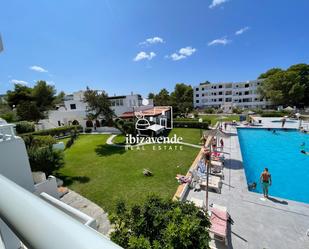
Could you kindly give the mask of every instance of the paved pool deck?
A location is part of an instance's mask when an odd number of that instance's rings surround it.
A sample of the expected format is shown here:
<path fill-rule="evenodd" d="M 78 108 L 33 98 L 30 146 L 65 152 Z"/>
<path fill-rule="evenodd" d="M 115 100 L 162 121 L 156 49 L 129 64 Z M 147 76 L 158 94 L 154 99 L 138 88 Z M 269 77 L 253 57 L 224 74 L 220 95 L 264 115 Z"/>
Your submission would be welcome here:
<path fill-rule="evenodd" d="M 270 190 L 270 198 L 265 200 L 261 194 L 248 191 L 245 173 L 242 163 L 242 158 L 236 128 L 232 127 L 228 127 L 228 132 L 232 135 L 228 138 L 224 138 L 225 146 L 224 151 L 226 159 L 225 164 L 223 185 L 221 194 L 209 192 L 209 204 L 213 203 L 226 206 L 233 221 L 229 228 L 228 247 L 224 247 L 221 243 L 216 243 L 217 248 L 242 249 L 302 249 L 309 248 L 309 237 L 307 234 L 309 227 L 309 204 L 302 203 L 283 199 L 271 196 L 271 187 Z M 185 197 L 188 201 L 192 198 L 200 199 L 205 202 L 205 190 L 197 192 L 190 190 Z"/>

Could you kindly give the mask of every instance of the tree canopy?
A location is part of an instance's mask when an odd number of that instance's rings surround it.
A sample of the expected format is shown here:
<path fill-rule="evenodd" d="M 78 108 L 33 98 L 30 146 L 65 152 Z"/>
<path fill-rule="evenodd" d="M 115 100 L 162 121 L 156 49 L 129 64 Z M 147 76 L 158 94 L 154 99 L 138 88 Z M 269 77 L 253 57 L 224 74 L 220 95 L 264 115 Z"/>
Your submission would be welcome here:
<path fill-rule="evenodd" d="M 88 86 L 84 94 L 84 102 L 86 102 L 88 106 L 87 107 L 87 112 L 88 118 L 92 120 L 96 119 L 100 116 L 104 116 L 107 121 L 111 120 L 115 115 L 112 109 L 110 108 L 111 104 L 110 100 L 108 99 L 108 95 L 103 91 L 90 90 Z"/>
<path fill-rule="evenodd" d="M 111 234 L 111 239 L 124 248 L 135 249 L 155 249 L 164 248 L 168 249 L 173 248 L 189 249 L 194 248 L 209 248 L 210 237 L 208 231 L 210 223 L 206 214 L 200 209 L 194 206 L 194 204 L 162 199 L 156 196 L 149 196 L 144 203 L 132 207 L 128 210 L 125 203 L 121 201 L 117 205 L 115 214 L 110 215 L 111 222 L 114 226 L 114 230 Z"/>
<path fill-rule="evenodd" d="M 275 68 L 271 69 L 264 73 L 259 76 L 259 79 L 264 79 L 259 91 L 263 97 L 271 100 L 273 104 L 278 105 L 293 105 L 301 107 L 309 105 L 309 64 L 297 64 L 293 65 L 286 70 Z"/>
<path fill-rule="evenodd" d="M 7 91 L 7 99 L 8 105 L 12 108 L 16 108 L 17 115 L 20 120 L 37 121 L 45 117 L 47 111 L 53 108 L 54 104 L 55 97 L 56 91 L 54 86 L 49 85 L 44 81 L 40 80 L 35 84 L 33 88 L 24 85 L 18 84 L 14 84 L 14 90 L 10 91 Z"/>
<path fill-rule="evenodd" d="M 165 88 L 161 89 L 159 93 L 157 94 L 151 93 L 147 96 L 152 97 L 154 101 L 154 105 L 159 106 L 173 106 L 173 111 L 176 113 L 187 113 L 187 112 L 192 110 L 193 108 L 193 90 L 191 86 L 183 83 L 180 83 L 176 84 L 173 92 L 169 93 Z"/>

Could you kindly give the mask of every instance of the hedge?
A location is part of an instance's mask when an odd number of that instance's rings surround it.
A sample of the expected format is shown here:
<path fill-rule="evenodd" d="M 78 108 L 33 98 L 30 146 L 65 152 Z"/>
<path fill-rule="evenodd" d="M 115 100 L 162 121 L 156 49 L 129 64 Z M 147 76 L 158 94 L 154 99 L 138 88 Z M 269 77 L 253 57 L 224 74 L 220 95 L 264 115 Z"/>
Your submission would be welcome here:
<path fill-rule="evenodd" d="M 263 117 L 282 117 L 287 114 L 280 112 L 265 112 L 260 114 L 262 118 Z"/>
<path fill-rule="evenodd" d="M 34 132 L 35 131 L 35 127 L 33 122 L 23 121 L 21 121 L 16 123 L 16 132 L 19 134 Z"/>
<path fill-rule="evenodd" d="M 73 126 L 64 126 L 56 128 L 43 130 L 23 134 L 23 136 L 34 135 L 39 135 L 44 136 L 48 135 L 53 136 L 64 136 L 70 134 L 71 134 L 72 131 L 76 131 L 79 132 L 83 130 L 82 126 L 79 125 L 75 126 L 71 125 Z"/>
<path fill-rule="evenodd" d="M 208 122 L 202 122 L 190 121 L 192 122 L 186 121 L 174 121 L 173 123 L 173 127 L 178 128 L 195 128 L 204 129 L 208 129 Z"/>

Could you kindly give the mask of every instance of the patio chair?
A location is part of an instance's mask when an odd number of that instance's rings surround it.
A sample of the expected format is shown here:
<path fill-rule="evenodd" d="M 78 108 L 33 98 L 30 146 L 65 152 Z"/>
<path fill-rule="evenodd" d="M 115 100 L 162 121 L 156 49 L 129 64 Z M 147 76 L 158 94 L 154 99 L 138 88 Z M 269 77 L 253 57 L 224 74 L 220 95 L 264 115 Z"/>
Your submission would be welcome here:
<path fill-rule="evenodd" d="M 215 240 L 220 241 L 226 244 L 227 246 L 227 239 L 228 223 L 229 215 L 227 211 L 227 208 L 222 206 L 217 205 L 213 205 L 213 206 L 209 211 L 211 226 L 209 230 L 210 234 Z"/>

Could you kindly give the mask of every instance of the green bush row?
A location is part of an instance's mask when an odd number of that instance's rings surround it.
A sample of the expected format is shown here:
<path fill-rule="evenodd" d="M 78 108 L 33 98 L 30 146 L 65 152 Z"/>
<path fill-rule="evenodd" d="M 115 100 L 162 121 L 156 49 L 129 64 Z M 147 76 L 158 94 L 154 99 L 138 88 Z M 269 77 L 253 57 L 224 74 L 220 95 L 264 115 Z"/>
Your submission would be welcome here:
<path fill-rule="evenodd" d="M 285 115 L 286 115 L 286 113 L 280 112 L 264 112 L 260 114 L 262 118 L 263 117 L 281 117 Z"/>
<path fill-rule="evenodd" d="M 174 118 L 173 121 L 176 122 L 174 121 L 179 122 L 199 122 L 199 118 Z M 211 122 L 211 120 L 204 118 L 202 118 L 203 122 L 207 122 L 209 125 Z"/>
<path fill-rule="evenodd" d="M 25 121 L 19 121 L 21 122 L 17 122 L 15 128 L 16 128 L 16 132 L 19 134 L 34 132 L 35 131 L 35 127 L 33 122 Z"/>
<path fill-rule="evenodd" d="M 191 122 L 187 121 L 174 121 L 173 123 L 173 127 L 178 128 L 195 128 L 204 129 L 208 129 L 209 124 L 207 123 L 209 122 L 200 122 L 202 123 L 198 122 L 190 121 Z"/>
<path fill-rule="evenodd" d="M 44 136 L 49 135 L 54 137 L 55 136 L 63 136 L 71 134 L 73 130 L 74 131 L 79 132 L 83 130 L 82 126 L 78 125 L 74 125 L 70 126 L 64 126 L 56 128 L 43 130 L 23 134 L 23 136 L 34 135 L 39 135 Z"/>

